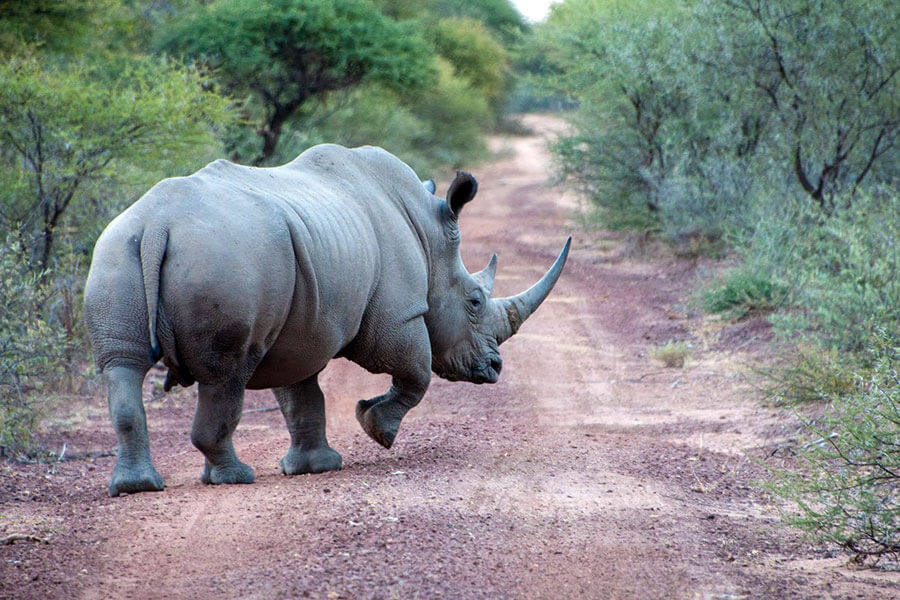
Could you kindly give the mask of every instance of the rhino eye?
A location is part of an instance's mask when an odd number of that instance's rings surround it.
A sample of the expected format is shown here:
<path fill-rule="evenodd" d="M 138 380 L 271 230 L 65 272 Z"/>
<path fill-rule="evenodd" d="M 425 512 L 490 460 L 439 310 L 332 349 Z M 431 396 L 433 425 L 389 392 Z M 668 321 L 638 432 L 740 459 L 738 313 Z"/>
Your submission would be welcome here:
<path fill-rule="evenodd" d="M 468 301 L 470 305 L 473 309 L 480 309 L 484 302 L 484 298 L 480 292 L 477 291 L 469 297 Z"/>

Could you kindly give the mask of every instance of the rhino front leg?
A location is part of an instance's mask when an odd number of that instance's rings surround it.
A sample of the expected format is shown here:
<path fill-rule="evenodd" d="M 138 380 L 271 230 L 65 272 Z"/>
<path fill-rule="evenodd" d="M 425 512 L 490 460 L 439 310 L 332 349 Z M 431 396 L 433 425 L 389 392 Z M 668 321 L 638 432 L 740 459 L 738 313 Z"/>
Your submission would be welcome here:
<path fill-rule="evenodd" d="M 106 384 L 110 417 L 118 439 L 117 459 L 109 485 L 109 496 L 116 497 L 123 493 L 135 493 L 145 491 L 161 491 L 164 487 L 163 480 L 152 464 L 150 453 L 145 411 L 142 400 L 142 385 L 147 368 L 118 366 L 105 369 L 103 375 Z"/>
<path fill-rule="evenodd" d="M 386 448 L 391 448 L 403 419 L 407 412 L 418 404 L 424 395 L 424 390 L 420 392 L 411 391 L 407 382 L 398 380 L 395 376 L 391 389 L 387 393 L 377 397 L 358 401 L 356 408 L 356 417 L 365 432 L 374 440 Z"/>
<path fill-rule="evenodd" d="M 244 389 L 242 383 L 232 381 L 221 385 L 200 384 L 198 388 L 198 403 L 191 434 L 191 441 L 204 455 L 206 459 L 201 481 L 208 484 L 235 483 L 251 483 L 255 480 L 252 468 L 239 460 L 234 449 L 232 437 L 241 417 Z"/>
<path fill-rule="evenodd" d="M 342 469 L 342 456 L 328 445 L 325 429 L 326 419 L 323 393 L 318 383 L 316 375 L 300 383 L 287 387 L 278 388 L 274 390 L 275 395 L 285 419 L 291 438 L 291 447 L 281 461 L 282 472 L 287 475 L 314 473 Z"/>
<path fill-rule="evenodd" d="M 401 339 L 393 353 L 402 364 L 392 369 L 392 385 L 387 393 L 377 397 L 358 401 L 356 408 L 356 417 L 365 432 L 374 440 L 386 448 L 390 448 L 395 440 L 400 424 L 406 413 L 420 402 L 428 387 L 431 375 L 431 353 L 427 330 L 421 320 L 409 322 L 400 333 L 405 335 L 405 339 Z"/>

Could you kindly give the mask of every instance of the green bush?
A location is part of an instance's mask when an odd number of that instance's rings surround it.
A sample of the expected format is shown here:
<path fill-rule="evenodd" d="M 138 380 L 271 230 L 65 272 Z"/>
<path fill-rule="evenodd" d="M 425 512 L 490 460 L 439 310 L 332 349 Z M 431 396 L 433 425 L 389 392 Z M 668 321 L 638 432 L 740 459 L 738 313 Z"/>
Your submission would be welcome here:
<path fill-rule="evenodd" d="M 303 113 L 302 118 L 288 128 L 285 140 L 276 155 L 278 162 L 287 162 L 312 145 L 324 142 L 337 142 L 349 146 L 373 144 L 383 147 L 405 161 L 423 178 L 438 176 L 439 168 L 466 166 L 484 157 L 487 152 L 483 133 L 492 118 L 486 99 L 465 80 L 454 75 L 453 67 L 444 60 L 435 59 L 437 78 L 434 86 L 425 92 L 407 95 L 404 102 L 400 102 L 394 91 L 378 85 L 363 86 L 347 93 L 336 93 Z"/>
<path fill-rule="evenodd" d="M 865 362 L 855 355 L 815 346 L 801 345 L 790 349 L 790 355 L 779 357 L 779 362 L 781 366 L 763 369 L 761 373 L 767 382 L 765 389 L 769 397 L 773 398 L 779 403 L 794 405 L 828 401 L 834 398 L 844 397 L 856 389 L 856 373 L 865 369 Z"/>
<path fill-rule="evenodd" d="M 673 238 L 697 234 L 717 239 L 754 225 L 751 203 L 764 196 L 769 210 L 777 210 L 785 195 L 799 195 L 825 215 L 841 209 L 842 201 L 865 186 L 897 180 L 900 146 L 892 142 L 900 133 L 900 81 L 895 75 L 900 67 L 900 51 L 894 41 L 900 29 L 898 6 L 875 18 L 878 8 L 861 1 L 808 3 L 802 0 L 739 0 L 724 3 L 711 0 L 689 3 L 636 2 L 627 4 L 598 0 L 569 0 L 554 10 L 546 24 L 536 28 L 535 44 L 544 85 L 579 102 L 571 118 L 572 131 L 555 148 L 562 172 L 599 207 L 608 225 L 658 230 Z"/>
<path fill-rule="evenodd" d="M 137 59 L 124 61 L 124 66 L 78 59 L 59 67 L 37 55 L 26 54 L 0 63 L 0 164 L 0 225 L 3 235 L 20 225 L 17 240 L 30 251 L 29 261 L 35 270 L 51 269 L 60 240 L 67 237 L 91 247 L 98 224 L 131 199 L 128 195 L 155 182 L 161 175 L 182 174 L 215 155 L 218 145 L 214 130 L 234 120 L 228 101 L 209 89 L 208 82 L 191 69 L 177 68 L 160 61 Z"/>
<path fill-rule="evenodd" d="M 701 302 L 704 310 L 711 313 L 726 313 L 733 317 L 742 318 L 752 314 L 762 314 L 769 313 L 775 310 L 785 293 L 784 289 L 774 283 L 769 279 L 757 275 L 746 269 L 739 268 L 726 274 L 718 284 L 701 292 Z"/>
<path fill-rule="evenodd" d="M 900 342 L 900 231 L 900 190 L 886 187 L 836 197 L 838 206 L 831 215 L 825 215 L 816 207 L 800 199 L 783 201 L 781 209 L 773 208 L 768 217 L 760 217 L 756 227 L 746 241 L 746 260 L 756 271 L 765 273 L 787 289 L 788 302 L 794 309 L 773 316 L 776 331 L 790 338 L 802 332 L 811 335 L 820 344 L 847 351 L 860 351 L 866 348 L 876 328 L 888 331 Z"/>
<path fill-rule="evenodd" d="M 14 236 L 9 236 L 0 248 L 0 305 L 4 306 L 0 314 L 0 456 L 15 456 L 34 451 L 33 433 L 40 418 L 40 410 L 35 400 L 38 394 L 51 387 L 52 383 L 63 373 L 67 342 L 65 329 L 50 318 L 51 303 L 55 296 L 50 284 L 42 280 L 41 274 L 30 271 L 27 259 Z"/>
<path fill-rule="evenodd" d="M 882 336 L 874 355 L 875 368 L 870 376 L 859 378 L 853 393 L 832 398 L 824 417 L 805 423 L 811 439 L 798 450 L 797 463 L 791 467 L 774 470 L 774 479 L 767 485 L 775 494 L 796 504 L 797 510 L 787 516 L 788 521 L 809 533 L 817 543 L 836 544 L 852 553 L 858 562 L 877 562 L 882 558 L 900 558 L 900 370 L 900 349 Z"/>
<path fill-rule="evenodd" d="M 503 47 L 493 39 L 483 23 L 471 18 L 447 18 L 439 21 L 431 28 L 431 34 L 438 54 L 452 65 L 456 76 L 464 79 L 490 102 L 496 105 L 501 99 L 504 91 L 507 66 L 507 55 Z"/>

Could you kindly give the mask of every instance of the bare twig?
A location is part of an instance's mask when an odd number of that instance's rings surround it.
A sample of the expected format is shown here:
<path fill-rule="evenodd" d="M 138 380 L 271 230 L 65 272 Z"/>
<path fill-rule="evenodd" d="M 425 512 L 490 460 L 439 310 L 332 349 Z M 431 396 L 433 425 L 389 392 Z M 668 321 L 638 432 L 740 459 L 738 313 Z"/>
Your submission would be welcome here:
<path fill-rule="evenodd" d="M 0 539 L 0 545 L 9 545 L 13 544 L 17 541 L 30 541 L 38 543 L 49 544 L 49 540 L 47 539 L 28 534 L 18 533 L 14 533 Z"/>

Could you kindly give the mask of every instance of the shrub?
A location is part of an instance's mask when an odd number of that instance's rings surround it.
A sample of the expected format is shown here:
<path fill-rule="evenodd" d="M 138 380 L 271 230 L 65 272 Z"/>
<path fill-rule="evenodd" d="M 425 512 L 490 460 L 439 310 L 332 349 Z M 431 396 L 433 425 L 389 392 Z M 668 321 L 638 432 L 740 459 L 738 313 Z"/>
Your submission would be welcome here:
<path fill-rule="evenodd" d="M 0 248 L 0 304 L 4 309 L 0 314 L 0 456 L 13 456 L 30 453 L 34 448 L 33 432 L 40 418 L 40 411 L 34 400 L 36 394 L 47 388 L 63 371 L 63 360 L 66 344 L 66 332 L 62 327 L 53 323 L 49 317 L 49 313 L 53 292 L 49 284 L 43 281 L 41 275 L 29 271 L 26 257 L 13 236 L 9 236 Z"/>
<path fill-rule="evenodd" d="M 791 356 L 784 356 L 780 362 L 785 366 L 764 370 L 762 374 L 768 382 L 766 391 L 780 403 L 797 404 L 816 402 L 824 402 L 850 394 L 856 389 L 856 373 L 865 366 L 853 355 L 815 346 L 802 346 L 798 348 L 792 348 Z"/>
<path fill-rule="evenodd" d="M 829 216 L 808 203 L 796 202 L 792 209 L 774 218 L 761 219 L 748 245 L 747 256 L 759 272 L 765 272 L 787 289 L 788 301 L 797 309 L 772 317 L 777 331 L 789 337 L 805 331 L 823 345 L 847 351 L 863 351 L 877 328 L 889 331 L 900 344 L 900 277 L 900 218 L 900 191 L 885 187 L 852 195 L 848 193 L 837 198 L 838 208 Z"/>
<path fill-rule="evenodd" d="M 744 268 L 738 268 L 726 274 L 718 284 L 701 292 L 701 302 L 705 311 L 712 313 L 727 313 L 732 317 L 742 318 L 752 314 L 762 314 L 774 311 L 785 294 L 785 290 L 769 279 L 760 276 Z"/>
<path fill-rule="evenodd" d="M 276 156 L 280 161 L 288 161 L 313 144 L 336 141 L 350 147 L 376 143 L 408 163 L 423 179 L 436 175 L 440 167 L 460 167 L 484 157 L 487 153 L 483 134 L 490 121 L 490 111 L 486 99 L 463 79 L 455 76 L 451 64 L 438 58 L 435 62 L 437 81 L 426 93 L 408 95 L 402 103 L 391 89 L 376 85 L 363 86 L 347 93 L 337 93 L 304 113 L 302 121 L 290 125 L 289 133 Z"/>
<path fill-rule="evenodd" d="M 774 478 L 767 486 L 779 496 L 795 503 L 797 510 L 787 516 L 788 521 L 809 533 L 817 543 L 835 544 L 853 553 L 856 561 L 862 563 L 876 563 L 884 557 L 900 558 L 900 369 L 900 348 L 891 345 L 882 333 L 874 353 L 875 368 L 870 376 L 859 378 L 852 394 L 832 398 L 825 415 L 821 419 L 804 422 L 812 440 L 800 448 L 796 466 L 774 470 Z"/>

